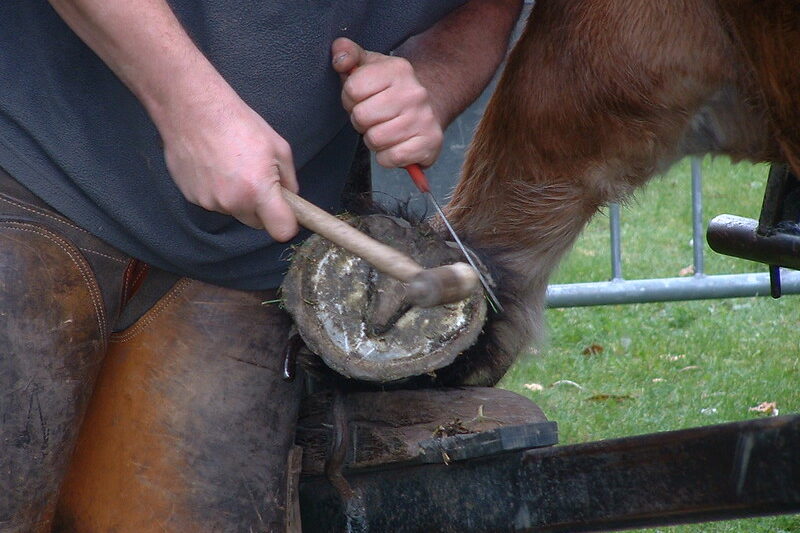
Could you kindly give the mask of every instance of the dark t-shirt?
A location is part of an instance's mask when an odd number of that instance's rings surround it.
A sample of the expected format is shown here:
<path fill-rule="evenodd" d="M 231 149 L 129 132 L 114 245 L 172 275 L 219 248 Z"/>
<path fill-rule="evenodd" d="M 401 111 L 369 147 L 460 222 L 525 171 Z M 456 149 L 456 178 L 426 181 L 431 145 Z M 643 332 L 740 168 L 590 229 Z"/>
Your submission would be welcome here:
<path fill-rule="evenodd" d="M 129 254 L 161 268 L 213 283 L 245 290 L 277 287 L 286 269 L 287 246 L 273 242 L 265 232 L 248 228 L 229 216 L 210 212 L 186 202 L 168 175 L 157 131 L 138 101 L 93 52 L 76 37 L 45 0 L 5 0 L 0 3 L 0 166 L 49 204 L 92 233 Z M 275 0 L 266 3 L 247 0 L 169 0 L 172 7 L 192 38 L 236 91 L 291 144 L 303 196 L 330 211 L 339 210 L 341 192 L 358 140 L 340 103 L 340 82 L 330 65 L 330 45 L 337 36 L 349 37 L 368 49 L 387 53 L 411 35 L 421 32 L 465 0 Z"/>

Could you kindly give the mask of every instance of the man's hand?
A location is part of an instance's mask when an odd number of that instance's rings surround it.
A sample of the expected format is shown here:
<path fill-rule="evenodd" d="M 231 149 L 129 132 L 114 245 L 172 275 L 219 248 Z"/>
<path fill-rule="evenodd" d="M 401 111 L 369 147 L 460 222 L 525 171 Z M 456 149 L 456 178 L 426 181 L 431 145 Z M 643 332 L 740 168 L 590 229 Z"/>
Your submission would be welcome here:
<path fill-rule="evenodd" d="M 366 51 L 349 39 L 339 38 L 332 45 L 333 68 L 343 77 L 342 102 L 356 130 L 363 134 L 366 146 L 375 152 L 377 162 L 386 167 L 401 167 L 416 163 L 428 167 L 435 161 L 441 149 L 443 138 L 442 121 L 435 111 L 427 90 L 419 81 L 409 60 Z"/>
<path fill-rule="evenodd" d="M 282 197 L 282 186 L 296 193 L 298 189 L 291 149 L 288 143 L 268 125 L 265 120 L 231 92 L 227 102 L 209 102 L 207 106 L 191 108 L 191 122 L 179 116 L 162 121 L 166 163 L 173 179 L 187 200 L 209 210 L 231 215 L 246 225 L 260 229 L 264 228 L 276 241 L 290 240 L 299 230 L 293 213 Z M 188 124 L 190 128 L 181 128 L 180 124 Z"/>

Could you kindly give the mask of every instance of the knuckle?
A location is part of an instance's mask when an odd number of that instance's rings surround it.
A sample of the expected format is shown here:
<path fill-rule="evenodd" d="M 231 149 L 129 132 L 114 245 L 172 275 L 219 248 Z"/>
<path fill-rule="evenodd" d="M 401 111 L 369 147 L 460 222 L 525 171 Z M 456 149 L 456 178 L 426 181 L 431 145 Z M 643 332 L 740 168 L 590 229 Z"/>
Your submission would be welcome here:
<path fill-rule="evenodd" d="M 364 142 L 368 149 L 373 152 L 378 152 L 380 151 L 378 146 L 377 145 L 373 143 L 371 136 L 369 136 L 366 132 L 363 136 L 363 138 Z M 377 158 L 377 153 L 376 156 Z"/>
<path fill-rule="evenodd" d="M 245 202 L 247 199 L 254 198 L 261 186 L 261 182 L 263 178 L 256 177 L 255 175 L 251 175 L 241 180 L 236 195 L 240 202 Z"/>
<path fill-rule="evenodd" d="M 426 151 L 428 152 L 423 153 L 421 157 L 419 159 L 420 163 L 424 165 L 424 166 L 428 166 L 432 165 L 435 161 L 436 157 L 434 153 L 430 151 Z"/>
<path fill-rule="evenodd" d="M 376 160 L 378 164 L 386 168 L 390 168 L 393 166 L 389 160 L 387 155 L 385 151 L 378 151 L 375 155 Z"/>
<path fill-rule="evenodd" d="M 215 201 L 214 201 L 209 197 L 197 197 L 193 198 L 191 197 L 187 197 L 188 201 L 204 209 L 211 211 L 219 211 L 223 208 Z"/>
<path fill-rule="evenodd" d="M 219 202 L 213 186 L 212 187 L 200 189 L 199 191 L 188 191 L 184 193 L 185 198 L 191 203 L 210 211 L 220 211 L 222 207 Z"/>
<path fill-rule="evenodd" d="M 342 106 L 348 113 L 354 108 L 354 103 L 350 95 L 343 90 L 341 94 L 341 100 Z"/>
<path fill-rule="evenodd" d="M 351 116 L 353 121 L 355 125 L 361 126 L 367 123 L 369 116 L 369 111 L 363 104 L 359 104 L 354 106 L 351 112 Z"/>
<path fill-rule="evenodd" d="M 379 129 L 373 128 L 364 133 L 364 140 L 367 145 L 371 150 L 375 150 L 383 146 L 383 137 Z"/>
<path fill-rule="evenodd" d="M 403 165 L 405 163 L 405 159 L 399 154 L 398 153 L 394 153 L 389 156 L 389 159 L 391 166 L 395 167 L 399 167 Z"/>
<path fill-rule="evenodd" d="M 351 114 L 350 117 L 350 121 L 354 129 L 360 133 L 364 133 L 365 132 L 365 128 L 356 120 L 355 116 Z"/>
<path fill-rule="evenodd" d="M 202 202 L 203 204 L 204 198 L 200 195 L 195 194 L 192 190 L 187 188 L 181 183 L 176 183 L 177 186 L 181 193 L 188 202 L 199 206 L 203 207 Z"/>
<path fill-rule="evenodd" d="M 444 134 L 441 129 L 437 127 L 432 130 L 430 134 L 430 140 L 432 144 L 436 146 L 440 146 L 443 142 L 444 138 Z"/>
<path fill-rule="evenodd" d="M 397 147 L 392 149 L 383 151 L 384 159 L 389 167 L 398 167 L 403 165 L 406 160 L 402 149 Z"/>
<path fill-rule="evenodd" d="M 356 80 L 352 74 L 344 83 L 342 88 L 343 98 L 346 106 L 348 101 L 349 102 L 351 109 L 359 99 L 357 97 L 358 94 Z"/>
<path fill-rule="evenodd" d="M 291 146 L 289 142 L 283 137 L 279 135 L 278 134 L 277 139 L 275 144 L 277 148 L 284 151 L 291 152 Z"/>
<path fill-rule="evenodd" d="M 248 203 L 254 196 L 257 188 L 256 181 L 248 178 L 239 180 L 233 184 L 217 194 L 217 205 L 226 212 L 238 216 L 245 216 L 248 210 Z"/>
<path fill-rule="evenodd" d="M 412 65 L 408 59 L 401 57 L 394 56 L 392 59 L 394 60 L 394 68 L 398 70 L 401 73 L 405 74 L 412 73 L 414 70 Z"/>
<path fill-rule="evenodd" d="M 292 150 L 291 146 L 285 139 L 281 138 L 275 145 L 275 151 L 276 155 L 280 158 L 291 160 L 292 158 Z"/>
<path fill-rule="evenodd" d="M 426 88 L 419 83 L 415 83 L 408 89 L 408 93 L 409 97 L 414 101 L 422 103 L 428 101 L 428 92 Z"/>
<path fill-rule="evenodd" d="M 206 209 L 217 211 L 221 211 L 227 213 L 235 215 L 238 214 L 238 206 L 232 195 L 226 194 L 217 197 L 213 202 L 213 207 L 206 207 Z"/>

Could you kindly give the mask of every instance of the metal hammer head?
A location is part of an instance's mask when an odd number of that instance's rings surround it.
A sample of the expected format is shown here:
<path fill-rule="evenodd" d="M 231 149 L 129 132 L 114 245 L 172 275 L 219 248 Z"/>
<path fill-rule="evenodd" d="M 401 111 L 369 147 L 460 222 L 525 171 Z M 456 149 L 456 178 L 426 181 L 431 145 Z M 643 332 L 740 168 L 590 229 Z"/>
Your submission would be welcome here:
<path fill-rule="evenodd" d="M 458 262 L 453 264 L 422 270 L 406 284 L 406 299 L 409 303 L 421 307 L 431 307 L 456 302 L 467 298 L 472 292 L 476 290 L 480 282 L 475 270 L 464 262 Z"/>

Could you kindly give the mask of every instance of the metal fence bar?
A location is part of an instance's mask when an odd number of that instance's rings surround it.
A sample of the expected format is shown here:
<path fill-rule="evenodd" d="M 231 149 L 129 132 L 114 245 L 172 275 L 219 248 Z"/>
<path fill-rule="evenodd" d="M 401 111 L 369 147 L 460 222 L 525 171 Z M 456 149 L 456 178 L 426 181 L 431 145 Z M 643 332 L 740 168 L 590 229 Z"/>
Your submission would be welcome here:
<path fill-rule="evenodd" d="M 769 274 L 759 273 L 720 275 L 636 280 L 615 280 L 604 282 L 595 282 L 552 285 L 547 290 L 547 306 L 553 308 L 675 301 L 761 296 L 770 296 Z M 800 272 L 791 270 L 780 269 L 783 294 L 800 294 Z"/>
<path fill-rule="evenodd" d="M 702 207 L 702 175 L 700 163 L 700 159 L 692 156 L 691 161 L 692 191 L 692 218 L 693 232 L 694 272 L 695 276 L 700 276 L 704 274 L 704 227 Z"/>
<path fill-rule="evenodd" d="M 611 252 L 612 280 L 619 280 L 623 279 L 622 271 L 621 250 L 621 219 L 620 206 L 617 202 L 610 204 L 610 232 Z"/>

